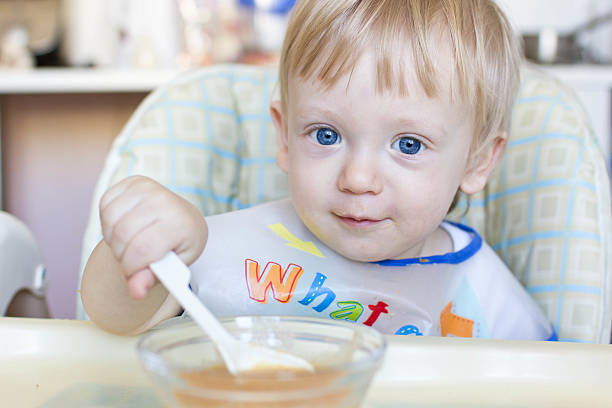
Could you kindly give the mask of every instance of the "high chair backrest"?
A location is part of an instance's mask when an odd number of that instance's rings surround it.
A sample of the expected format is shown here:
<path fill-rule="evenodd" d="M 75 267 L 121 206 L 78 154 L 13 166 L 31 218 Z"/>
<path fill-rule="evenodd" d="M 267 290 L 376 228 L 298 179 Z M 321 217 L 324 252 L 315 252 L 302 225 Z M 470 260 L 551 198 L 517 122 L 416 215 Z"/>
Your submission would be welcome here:
<path fill-rule="evenodd" d="M 468 205 L 464 197 L 449 218 L 460 219 L 473 226 L 496 251 L 547 313 L 561 340 L 581 342 L 609 343 L 612 318 L 612 277 L 610 271 L 612 223 L 608 176 L 604 159 L 591 129 L 588 118 L 571 91 L 555 80 L 530 67 L 524 67 L 521 87 L 513 112 L 512 124 L 505 158 L 493 175 L 484 192 L 471 198 Z M 95 190 L 87 229 L 83 242 L 81 273 L 89 255 L 101 237 L 98 209 L 99 199 L 106 189 L 128 175 L 141 174 L 154 178 L 192 202 L 207 216 L 246 207 L 288 196 L 287 178 L 275 165 L 276 137 L 267 107 L 276 89 L 276 71 L 272 68 L 235 65 L 221 65 L 204 68 L 184 75 L 155 91 L 145 99 L 114 142 Z M 86 317 L 78 299 L 77 318 Z"/>
<path fill-rule="evenodd" d="M 13 297 L 21 290 L 30 290 L 33 294 L 43 296 L 46 287 L 45 270 L 39 248 L 32 233 L 26 225 L 11 214 L 0 211 L 0 316 L 5 315 Z"/>
<path fill-rule="evenodd" d="M 488 182 L 484 191 L 469 199 L 469 209 L 464 216 L 467 201 L 464 196 L 456 210 L 448 217 L 457 220 L 461 219 L 478 230 L 542 307 L 557 331 L 560 340 L 579 342 L 610 343 L 610 326 L 612 322 L 612 272 L 610 263 L 612 258 L 610 184 L 604 157 L 590 125 L 590 120 L 571 89 L 532 66 L 525 66 L 522 71 L 521 86 L 514 105 L 509 138 L 504 158 Z"/>

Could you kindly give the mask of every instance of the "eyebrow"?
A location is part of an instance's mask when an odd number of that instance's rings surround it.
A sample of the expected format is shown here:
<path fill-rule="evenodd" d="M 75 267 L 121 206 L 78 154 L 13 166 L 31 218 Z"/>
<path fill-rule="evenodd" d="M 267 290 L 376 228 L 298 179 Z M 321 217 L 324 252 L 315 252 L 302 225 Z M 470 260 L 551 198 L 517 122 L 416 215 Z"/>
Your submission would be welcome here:
<path fill-rule="evenodd" d="M 309 104 L 301 109 L 295 116 L 299 119 L 306 119 L 306 116 L 310 117 L 313 116 L 331 116 L 335 118 L 341 117 L 338 114 L 336 109 L 331 109 L 315 105 Z M 305 111 L 307 113 L 301 113 Z"/>
<path fill-rule="evenodd" d="M 436 121 L 427 121 L 418 119 L 414 119 L 406 117 L 401 117 L 394 120 L 393 121 L 394 126 L 396 126 L 401 129 L 405 128 L 414 129 L 425 133 L 423 136 L 433 137 L 435 139 L 447 135 L 449 132 Z"/>

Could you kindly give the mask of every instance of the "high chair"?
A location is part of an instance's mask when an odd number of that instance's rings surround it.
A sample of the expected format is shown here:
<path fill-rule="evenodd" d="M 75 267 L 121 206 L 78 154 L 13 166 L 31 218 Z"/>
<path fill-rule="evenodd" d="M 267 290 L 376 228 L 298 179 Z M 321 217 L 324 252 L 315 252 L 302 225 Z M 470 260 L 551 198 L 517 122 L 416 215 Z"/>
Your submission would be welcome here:
<path fill-rule="evenodd" d="M 589 124 L 589 119 L 571 90 L 533 67 L 525 66 L 522 73 L 522 84 L 514 106 L 511 130 L 505 157 L 492 176 L 485 191 L 467 200 L 463 197 L 449 218 L 462 221 L 474 227 L 497 252 L 544 310 L 562 341 L 601 343 L 610 343 L 612 316 L 611 237 L 612 229 L 609 181 L 605 161 Z M 143 101 L 113 144 L 95 189 L 88 225 L 83 241 L 81 273 L 89 255 L 101 237 L 98 209 L 99 199 L 106 189 L 128 175 L 140 174 L 152 177 L 191 201 L 206 215 L 239 209 L 288 196 L 287 178 L 275 165 L 277 141 L 267 106 L 276 88 L 276 71 L 272 68 L 235 65 L 220 65 L 205 68 L 183 75 L 171 83 L 156 90 Z M 78 299 L 77 315 L 80 319 L 86 317 Z"/>
<path fill-rule="evenodd" d="M 0 211 L 0 316 L 4 316 L 18 293 L 25 290 L 31 295 L 41 299 L 44 297 L 46 287 L 45 270 L 37 243 L 33 235 L 26 225 L 9 213 Z"/>

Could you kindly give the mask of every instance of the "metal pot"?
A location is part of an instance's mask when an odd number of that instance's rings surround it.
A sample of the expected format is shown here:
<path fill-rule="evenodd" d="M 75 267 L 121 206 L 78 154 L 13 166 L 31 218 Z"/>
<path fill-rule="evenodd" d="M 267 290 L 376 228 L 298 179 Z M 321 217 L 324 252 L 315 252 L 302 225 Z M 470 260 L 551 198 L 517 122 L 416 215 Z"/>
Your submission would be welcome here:
<path fill-rule="evenodd" d="M 524 34 L 522 37 L 524 54 L 526 58 L 540 63 L 566 63 L 589 62 L 601 62 L 595 59 L 589 50 L 579 44 L 578 38 L 581 34 L 591 30 L 605 23 L 612 21 L 612 10 L 584 23 L 567 33 L 562 34 L 553 29 L 544 29 L 535 34 Z"/>

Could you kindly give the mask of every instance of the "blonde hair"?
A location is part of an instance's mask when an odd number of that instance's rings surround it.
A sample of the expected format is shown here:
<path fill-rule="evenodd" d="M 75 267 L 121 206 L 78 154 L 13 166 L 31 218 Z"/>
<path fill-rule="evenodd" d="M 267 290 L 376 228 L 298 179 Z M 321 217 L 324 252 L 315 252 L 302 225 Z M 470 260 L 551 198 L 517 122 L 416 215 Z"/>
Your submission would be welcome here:
<path fill-rule="evenodd" d="M 411 51 L 416 75 L 428 97 L 437 97 L 439 88 L 432 56 L 436 53 L 434 32 L 448 39 L 454 66 L 451 95 L 455 101 L 458 96 L 472 107 L 475 133 L 472 145 L 472 155 L 476 154 L 503 129 L 507 129 L 511 110 L 519 82 L 520 48 L 507 19 L 493 0 L 300 0 L 293 9 L 283 45 L 279 75 L 282 108 L 286 113 L 289 75 L 298 75 L 306 79 L 315 78 L 329 88 L 354 68 L 367 45 L 374 45 L 377 53 L 377 90 L 382 91 L 396 91 L 403 95 L 408 93 L 401 56 Z"/>

